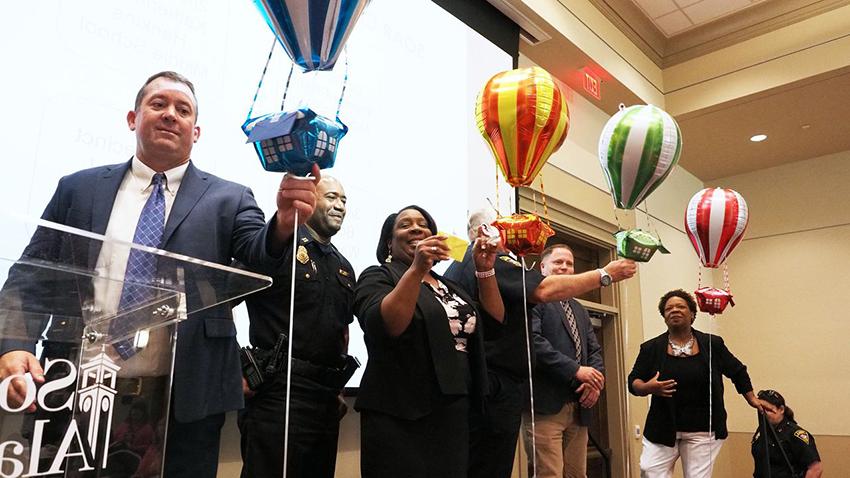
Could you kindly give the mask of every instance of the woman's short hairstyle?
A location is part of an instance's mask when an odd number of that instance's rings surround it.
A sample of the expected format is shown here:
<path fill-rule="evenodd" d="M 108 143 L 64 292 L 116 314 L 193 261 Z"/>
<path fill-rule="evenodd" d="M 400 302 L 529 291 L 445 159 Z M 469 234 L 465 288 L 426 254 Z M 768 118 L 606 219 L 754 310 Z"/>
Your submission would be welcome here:
<path fill-rule="evenodd" d="M 695 299 L 687 292 L 682 289 L 675 289 L 677 290 L 672 290 L 664 294 L 661 298 L 658 305 L 658 309 L 661 316 L 664 317 L 664 312 L 667 301 L 673 297 L 678 297 L 684 300 L 687 304 L 689 309 L 694 317 L 697 315 L 697 305 Z"/>
<path fill-rule="evenodd" d="M 393 228 L 397 217 L 403 211 L 412 209 L 418 211 L 425 218 L 432 235 L 436 235 L 438 230 L 435 222 L 433 218 L 427 211 L 420 207 L 415 205 L 409 205 L 392 214 L 388 215 L 382 226 L 376 252 L 376 256 L 379 262 L 383 263 L 390 254 L 390 249 L 388 245 L 391 241 Z"/>
<path fill-rule="evenodd" d="M 794 412 L 786 403 L 784 397 L 778 392 L 774 390 L 760 390 L 757 395 L 757 398 L 767 402 L 778 408 L 782 407 L 786 408 L 784 414 L 786 418 L 793 421 L 794 419 Z"/>

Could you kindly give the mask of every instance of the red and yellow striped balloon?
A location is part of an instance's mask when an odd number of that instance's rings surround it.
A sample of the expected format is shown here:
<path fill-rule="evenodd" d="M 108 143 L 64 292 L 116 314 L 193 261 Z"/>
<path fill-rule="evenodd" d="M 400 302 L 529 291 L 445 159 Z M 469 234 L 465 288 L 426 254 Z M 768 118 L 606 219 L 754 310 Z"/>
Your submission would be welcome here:
<path fill-rule="evenodd" d="M 492 77 L 479 94 L 476 106 L 476 119 L 479 130 L 489 146 L 497 163 L 508 183 L 515 187 L 530 185 L 552 153 L 560 147 L 566 136 L 569 124 L 569 114 L 565 100 L 560 90 L 549 73 L 539 66 L 502 72 Z"/>

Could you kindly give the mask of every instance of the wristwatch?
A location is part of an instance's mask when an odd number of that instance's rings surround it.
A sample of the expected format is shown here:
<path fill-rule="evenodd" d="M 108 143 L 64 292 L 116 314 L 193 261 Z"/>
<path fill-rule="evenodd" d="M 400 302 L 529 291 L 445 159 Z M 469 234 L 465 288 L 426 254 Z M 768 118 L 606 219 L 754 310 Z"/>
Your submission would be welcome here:
<path fill-rule="evenodd" d="M 596 270 L 600 273 L 600 284 L 602 287 L 606 287 L 612 284 L 612 279 L 611 275 L 607 273 L 604 269 L 601 268 Z"/>

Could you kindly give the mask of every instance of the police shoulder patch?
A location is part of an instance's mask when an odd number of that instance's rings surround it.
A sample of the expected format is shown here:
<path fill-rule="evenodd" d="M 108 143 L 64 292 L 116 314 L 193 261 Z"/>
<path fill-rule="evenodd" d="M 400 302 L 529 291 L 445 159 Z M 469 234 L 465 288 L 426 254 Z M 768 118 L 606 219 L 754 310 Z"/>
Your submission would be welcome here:
<path fill-rule="evenodd" d="M 806 431 L 802 429 L 798 429 L 798 430 L 794 432 L 794 436 L 796 437 L 808 445 L 810 441 L 810 439 L 809 435 Z"/>
<path fill-rule="evenodd" d="M 499 256 L 500 259 L 508 263 L 517 267 L 521 267 L 521 263 L 517 261 L 509 256 L 505 255 L 501 255 L 503 256 Z"/>

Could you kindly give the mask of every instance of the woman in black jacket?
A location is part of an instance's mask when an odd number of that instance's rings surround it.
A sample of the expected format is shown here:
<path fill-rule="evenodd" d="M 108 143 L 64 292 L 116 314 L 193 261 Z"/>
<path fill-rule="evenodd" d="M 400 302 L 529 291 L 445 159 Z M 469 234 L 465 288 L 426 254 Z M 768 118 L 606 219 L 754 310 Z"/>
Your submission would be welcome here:
<path fill-rule="evenodd" d="M 662 296 L 658 308 L 668 328 L 667 332 L 643 343 L 628 380 L 630 393 L 640 396 L 653 394 L 644 429 L 643 448 L 640 462 L 642 478 L 671 477 L 676 460 L 681 456 L 684 478 L 710 477 L 712 465 L 723 441 L 728 435 L 723 397 L 723 375 L 731 379 L 737 390 L 752 407 L 762 409 L 753 392 L 753 388 L 745 366 L 727 348 L 722 338 L 695 330 L 692 326 L 697 312 L 696 303 L 690 294 L 680 289 L 671 291 Z"/>
<path fill-rule="evenodd" d="M 437 235 L 437 226 L 426 211 L 416 206 L 409 206 L 385 219 L 377 249 L 377 257 L 381 265 L 367 268 L 361 275 L 355 290 L 355 313 L 363 330 L 369 358 L 361 383 L 355 407 L 361 414 L 361 472 L 363 477 L 461 478 L 467 475 L 468 449 L 468 409 L 480 405 L 487 390 L 480 313 L 485 312 L 498 321 L 503 319 L 504 309 L 494 275 L 495 247 L 479 239 L 473 247 L 483 312 L 460 287 L 430 270 L 434 263 L 449 258 L 445 237 Z"/>

